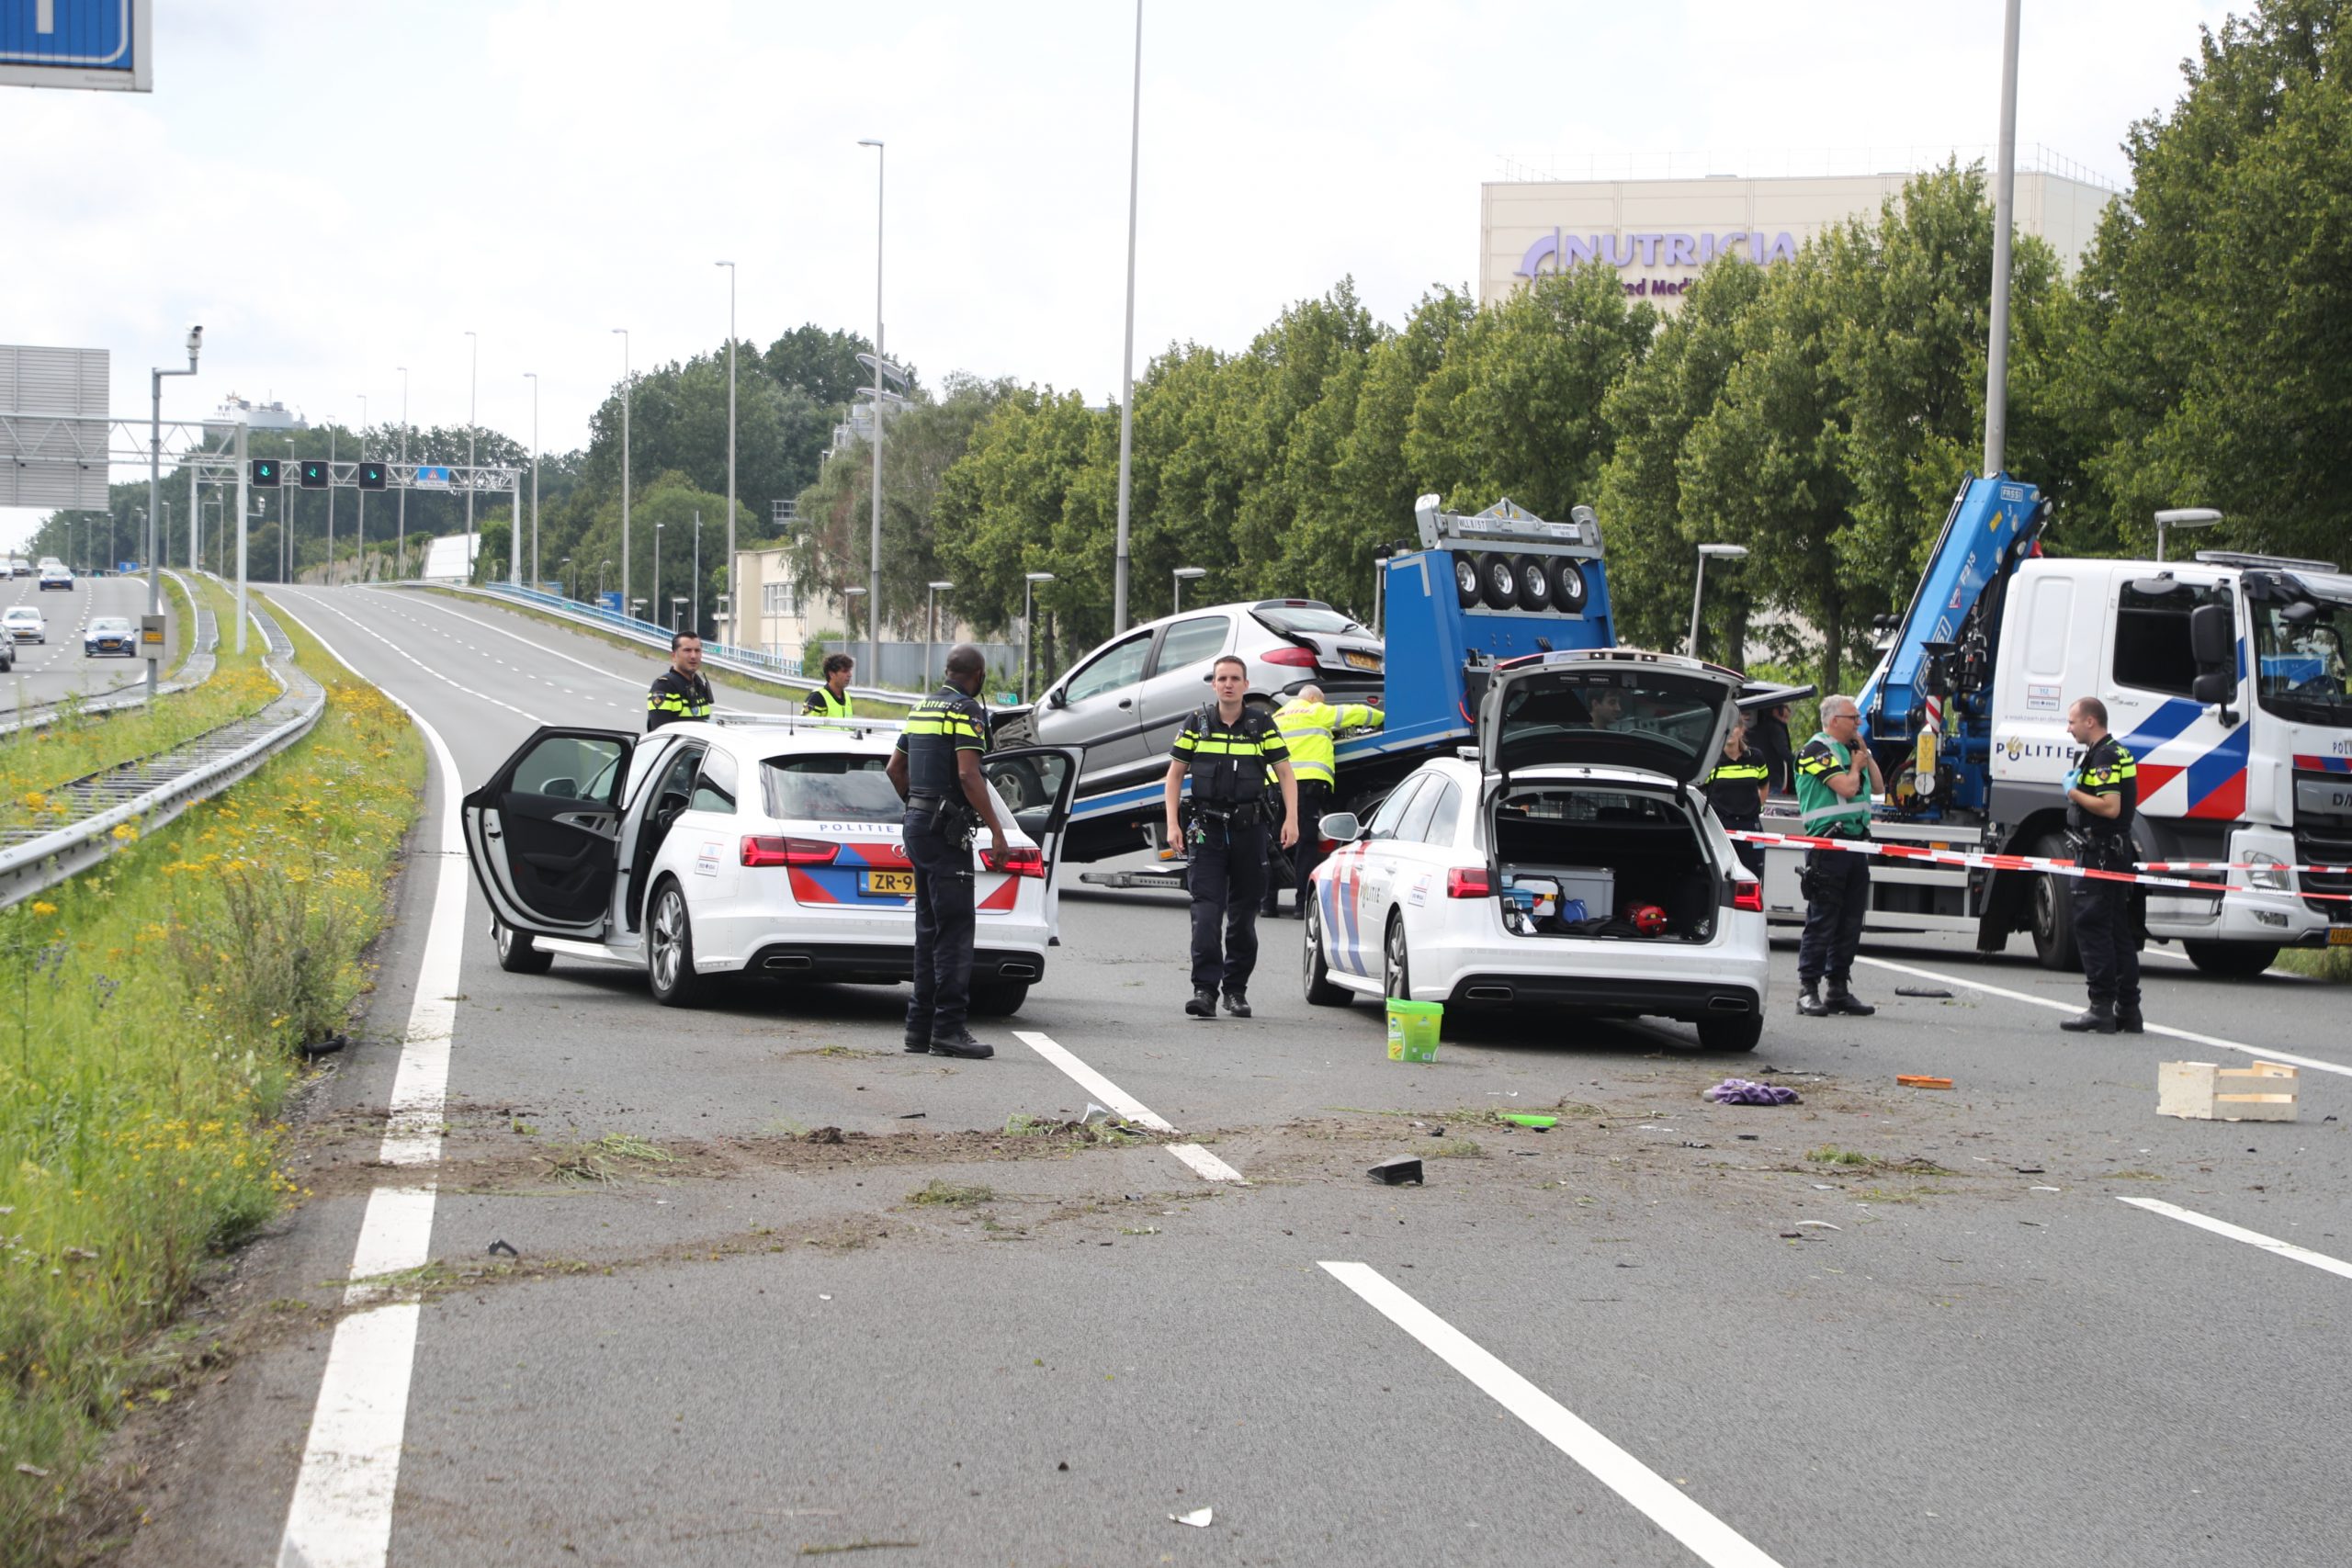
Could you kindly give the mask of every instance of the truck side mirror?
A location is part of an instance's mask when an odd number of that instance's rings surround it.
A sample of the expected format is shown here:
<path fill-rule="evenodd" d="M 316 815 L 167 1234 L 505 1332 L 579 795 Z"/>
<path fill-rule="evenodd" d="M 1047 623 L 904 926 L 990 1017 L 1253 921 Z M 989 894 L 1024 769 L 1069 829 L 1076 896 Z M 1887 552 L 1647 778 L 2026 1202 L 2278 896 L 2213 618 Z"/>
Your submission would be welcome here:
<path fill-rule="evenodd" d="M 2191 611 L 2189 617 L 2191 655 L 2201 671 L 2223 671 L 2234 675 L 2236 660 L 2233 618 L 2231 609 L 2223 604 L 2201 604 Z"/>
<path fill-rule="evenodd" d="M 2234 696 L 2236 683 L 2230 674 L 2216 672 L 2199 674 L 2193 679 L 2191 694 L 2193 701 L 2205 705 L 2224 705 Z"/>

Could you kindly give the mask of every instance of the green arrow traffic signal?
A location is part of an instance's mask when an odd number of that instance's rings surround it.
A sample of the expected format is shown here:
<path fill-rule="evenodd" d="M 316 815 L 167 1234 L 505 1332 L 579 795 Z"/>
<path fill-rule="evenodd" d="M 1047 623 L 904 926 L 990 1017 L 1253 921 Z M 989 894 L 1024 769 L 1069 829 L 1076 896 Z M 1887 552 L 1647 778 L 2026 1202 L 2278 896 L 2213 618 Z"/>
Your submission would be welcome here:
<path fill-rule="evenodd" d="M 278 466 L 274 459 L 253 459 L 250 464 L 250 481 L 253 486 L 266 488 L 277 488 L 281 483 Z"/>

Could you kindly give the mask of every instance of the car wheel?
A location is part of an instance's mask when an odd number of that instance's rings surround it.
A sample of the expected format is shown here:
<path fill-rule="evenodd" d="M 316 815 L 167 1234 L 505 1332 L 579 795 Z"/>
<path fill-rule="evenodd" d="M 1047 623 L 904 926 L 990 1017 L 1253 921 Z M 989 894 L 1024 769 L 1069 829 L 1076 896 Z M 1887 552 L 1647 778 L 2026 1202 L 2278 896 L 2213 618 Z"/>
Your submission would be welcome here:
<path fill-rule="evenodd" d="M 1411 1000 L 1409 964 L 1407 936 L 1402 912 L 1391 912 L 1384 942 L 1384 995 L 1390 1000 Z"/>
<path fill-rule="evenodd" d="M 1465 608 L 1475 606 L 1480 603 L 1481 596 L 1479 574 L 1476 562 L 1469 556 L 1458 552 L 1452 555 L 1459 604 Z"/>
<path fill-rule="evenodd" d="M 996 1018 L 1013 1016 L 1023 1006 L 1029 989 L 1028 981 L 999 981 L 974 984 L 969 992 L 968 1011 L 972 1016 Z"/>
<path fill-rule="evenodd" d="M 1709 1052 L 1752 1052 L 1759 1043 L 1764 1021 L 1759 1013 L 1737 1017 L 1706 1017 L 1698 1021 L 1697 1030 L 1702 1048 Z"/>
<path fill-rule="evenodd" d="M 1321 901 L 1309 886 L 1302 894 L 1305 906 L 1303 974 L 1305 999 L 1315 1006 L 1347 1006 L 1353 1000 L 1351 992 L 1331 981 L 1324 953 Z"/>
<path fill-rule="evenodd" d="M 2071 971 L 2081 966 L 2073 927 L 2070 894 L 2072 879 L 2043 874 L 2034 874 L 2030 895 L 2030 929 L 2037 957 L 2041 966 L 2052 971 Z M 2071 850 L 2062 836 L 2052 834 L 2040 840 L 2031 853 L 2052 859 L 2071 858 Z"/>
<path fill-rule="evenodd" d="M 1519 558 L 1515 566 L 1517 583 L 1517 603 L 1521 609 L 1532 612 L 1545 612 L 1551 608 L 1552 593 L 1547 564 L 1541 557 L 1526 556 Z"/>
<path fill-rule="evenodd" d="M 537 949 L 532 934 L 516 931 L 493 919 L 492 933 L 499 966 L 506 972 L 523 974 L 546 974 L 551 967 L 554 955 Z"/>
<path fill-rule="evenodd" d="M 1498 552 L 1490 552 L 1479 558 L 1478 571 L 1484 603 L 1490 608 L 1503 610 L 1512 608 L 1517 600 L 1517 571 L 1510 558 Z"/>
<path fill-rule="evenodd" d="M 653 912 L 648 932 L 648 966 L 650 987 L 656 1000 L 666 1007 L 689 1007 L 699 1004 L 707 984 L 695 970 L 690 915 L 683 890 L 674 881 L 664 881 L 655 893 Z"/>
<path fill-rule="evenodd" d="M 2216 976 L 2251 978 L 2267 971 L 2277 959 L 2280 949 L 2275 945 L 2191 941 L 2183 942 L 2185 953 L 2200 972 Z"/>
<path fill-rule="evenodd" d="M 1584 608 L 1588 592 L 1585 577 L 1577 560 L 1567 557 L 1558 557 L 1549 563 L 1552 608 L 1555 613 L 1580 614 Z"/>

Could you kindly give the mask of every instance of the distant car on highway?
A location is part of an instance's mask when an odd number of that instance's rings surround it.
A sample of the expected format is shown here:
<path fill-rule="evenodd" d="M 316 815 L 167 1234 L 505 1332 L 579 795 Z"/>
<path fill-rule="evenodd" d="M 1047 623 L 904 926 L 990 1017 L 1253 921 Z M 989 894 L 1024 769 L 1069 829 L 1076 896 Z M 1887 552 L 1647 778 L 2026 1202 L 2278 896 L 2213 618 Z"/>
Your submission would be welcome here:
<path fill-rule="evenodd" d="M 74 577 L 71 569 L 62 564 L 44 564 L 40 570 L 37 587 L 40 592 L 53 588 L 69 592 L 74 588 Z"/>
<path fill-rule="evenodd" d="M 131 621 L 124 617 L 96 617 L 89 622 L 85 632 L 85 657 L 119 654 L 125 657 L 137 657 L 138 630 Z"/>
<path fill-rule="evenodd" d="M 34 569 L 32 563 L 22 558 L 7 558 L 6 568 L 6 575 L 13 577 L 19 577 L 30 575 Z"/>
<path fill-rule="evenodd" d="M 0 613 L 0 631 L 5 631 L 10 642 L 46 643 L 46 619 L 41 611 L 32 605 L 17 605 Z"/>
<path fill-rule="evenodd" d="M 493 913 L 492 935 L 502 968 L 543 974 L 557 956 L 644 969 L 657 1001 L 693 1006 L 724 976 L 893 985 L 910 979 L 914 935 L 913 872 L 900 842 L 902 803 L 883 772 L 899 733 L 896 725 L 835 726 L 802 717 L 733 716 L 669 725 L 652 733 L 542 728 L 461 804 L 469 860 Z M 1010 829 L 1006 864 L 987 864 L 985 833 L 973 852 L 977 920 L 970 1010 L 978 1016 L 1008 1016 L 1021 1007 L 1057 934 L 1057 852 L 1077 773 L 1077 753 L 1049 747 L 990 752 L 982 764 Z"/>

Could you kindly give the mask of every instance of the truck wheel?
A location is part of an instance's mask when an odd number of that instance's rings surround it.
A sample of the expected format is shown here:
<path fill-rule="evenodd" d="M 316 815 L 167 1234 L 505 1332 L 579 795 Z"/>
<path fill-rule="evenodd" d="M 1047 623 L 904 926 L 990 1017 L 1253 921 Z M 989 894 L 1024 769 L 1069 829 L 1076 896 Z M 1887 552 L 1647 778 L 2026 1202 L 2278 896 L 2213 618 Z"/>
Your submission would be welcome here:
<path fill-rule="evenodd" d="M 1552 609 L 1556 613 L 1577 614 L 1583 610 L 1587 596 L 1587 585 L 1581 570 L 1574 558 L 1559 557 L 1551 560 L 1550 567 Z"/>
<path fill-rule="evenodd" d="M 1546 561 L 1541 558 L 1522 555 L 1514 565 L 1517 581 L 1517 603 L 1521 609 L 1539 613 L 1550 610 L 1552 599 L 1550 579 Z"/>
<path fill-rule="evenodd" d="M 1510 558 L 1498 552 L 1489 552 L 1479 558 L 1478 573 L 1484 603 L 1491 609 L 1504 610 L 1513 607 L 1517 600 L 1517 572 Z"/>
<path fill-rule="evenodd" d="M 2072 879 L 2045 874 L 2033 874 L 2030 893 L 2030 930 L 2038 960 L 2042 967 L 2054 971 L 2077 971 L 2081 965 L 2075 940 L 2069 896 Z M 2068 845 L 2061 836 L 2053 834 L 2043 837 L 2030 852 L 2036 856 L 2052 859 L 2071 858 Z"/>
<path fill-rule="evenodd" d="M 1348 1006 L 1351 1000 L 1351 993 L 1330 980 L 1323 952 L 1323 927 L 1319 898 L 1314 897 L 1311 888 L 1304 892 L 1305 916 L 1303 970 L 1305 998 L 1311 1006 Z"/>
<path fill-rule="evenodd" d="M 1453 558 L 1458 602 L 1462 607 L 1473 607 L 1480 603 L 1480 581 L 1476 562 L 1466 554 L 1454 553 Z"/>
<path fill-rule="evenodd" d="M 2267 971 L 2276 960 L 2280 950 L 2275 945 L 2193 941 L 2184 942 L 2185 953 L 2200 972 L 2224 977 L 2251 978 Z"/>

